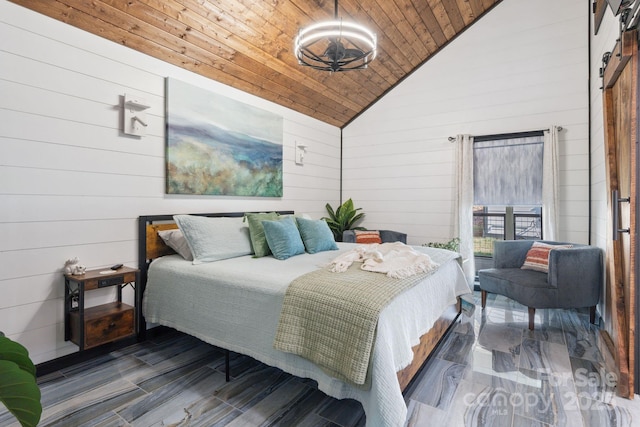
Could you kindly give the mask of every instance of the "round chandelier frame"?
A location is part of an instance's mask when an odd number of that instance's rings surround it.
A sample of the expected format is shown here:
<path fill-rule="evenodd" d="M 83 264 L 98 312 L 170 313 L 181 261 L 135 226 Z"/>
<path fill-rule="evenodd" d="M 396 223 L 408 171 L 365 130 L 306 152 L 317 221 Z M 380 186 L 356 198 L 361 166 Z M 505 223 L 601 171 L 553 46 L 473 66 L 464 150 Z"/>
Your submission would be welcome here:
<path fill-rule="evenodd" d="M 355 23 L 343 21 L 337 17 L 339 1 L 335 0 L 335 19 L 330 21 L 317 23 L 300 30 L 294 42 L 294 53 L 300 65 L 307 66 L 317 70 L 335 72 L 363 69 L 367 68 L 368 64 L 377 56 L 377 40 L 376 35 L 365 27 Z"/>

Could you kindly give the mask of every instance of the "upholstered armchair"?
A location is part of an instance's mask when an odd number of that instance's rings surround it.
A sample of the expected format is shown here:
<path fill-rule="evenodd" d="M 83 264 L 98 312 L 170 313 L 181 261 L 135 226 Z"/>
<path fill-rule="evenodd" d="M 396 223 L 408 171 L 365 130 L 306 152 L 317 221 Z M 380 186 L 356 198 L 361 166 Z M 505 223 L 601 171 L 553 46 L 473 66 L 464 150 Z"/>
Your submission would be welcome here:
<path fill-rule="evenodd" d="M 531 270 L 531 249 L 534 241 L 516 240 L 512 241 L 496 241 L 494 247 L 494 268 L 481 270 L 478 273 L 483 309 L 485 308 L 487 293 L 500 294 L 528 307 L 529 329 L 534 330 L 535 309 L 552 308 L 590 308 L 590 322 L 595 323 L 595 308 L 599 301 L 603 278 L 603 257 L 601 249 L 592 246 L 545 241 L 541 242 L 551 245 L 572 245 L 570 248 L 559 248 L 548 251 L 548 272 Z M 526 260 L 528 265 L 523 269 Z M 539 269 L 540 265 L 532 267 Z"/>
<path fill-rule="evenodd" d="M 390 230 L 366 230 L 369 231 L 376 231 L 379 233 L 381 242 L 383 243 L 390 242 L 394 242 L 398 241 L 406 244 L 407 238 L 407 234 L 399 232 Z M 353 230 L 345 230 L 343 233 L 343 242 L 353 243 L 357 242 L 356 236 L 356 232 Z"/>

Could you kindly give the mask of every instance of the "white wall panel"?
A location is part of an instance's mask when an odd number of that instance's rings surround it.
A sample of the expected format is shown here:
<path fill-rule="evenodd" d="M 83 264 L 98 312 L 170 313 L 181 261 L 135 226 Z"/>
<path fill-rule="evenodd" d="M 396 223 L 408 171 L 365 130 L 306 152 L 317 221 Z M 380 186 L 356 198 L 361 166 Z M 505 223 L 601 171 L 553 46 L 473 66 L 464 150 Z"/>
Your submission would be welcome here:
<path fill-rule="evenodd" d="M 36 329 L 60 322 L 63 318 L 63 307 L 58 300 L 50 300 L 43 301 L 4 309 L 0 309 L 0 322 L 3 326 L 3 332 L 8 336 L 20 333 L 24 329 L 24 324 L 28 324 L 30 328 Z"/>
<path fill-rule="evenodd" d="M 26 329 L 17 334 L 11 336 L 11 338 L 18 341 L 28 349 L 35 363 L 39 363 L 38 360 L 47 361 L 76 352 L 78 347 L 70 342 L 64 342 L 64 326 L 61 322 L 39 328 L 32 328 Z"/>
<path fill-rule="evenodd" d="M 58 286 L 60 278 L 58 273 L 49 273 L 51 274 L 36 276 L 28 276 L 20 278 L 0 281 L 0 291 L 4 297 L 0 301 L 0 309 L 12 308 L 33 303 L 33 301 L 59 300 L 64 294 L 64 290 L 62 286 Z M 14 289 L 19 289 L 23 292 L 15 292 Z"/>
<path fill-rule="evenodd" d="M 112 241 L 128 240 L 136 230 L 135 223 L 129 219 L 96 219 L 94 220 L 68 220 L 52 222 L 14 222 L 0 223 L 0 235 L 4 237 L 0 241 L 0 252 L 15 251 L 29 249 L 66 246 L 73 246 L 82 244 Z"/>
<path fill-rule="evenodd" d="M 103 268 L 120 262 L 132 266 L 137 266 L 137 220 L 138 215 L 205 212 L 224 212 L 291 209 L 319 217 L 325 215 L 324 204 L 339 200 L 340 176 L 340 132 L 337 128 L 139 53 L 5 1 L 0 0 L 0 203 L 0 292 L 0 329 L 27 346 L 37 364 L 78 350 L 75 345 L 64 342 L 62 309 L 63 281 L 61 272 L 65 260 L 77 255 L 88 268 Z M 251 198 L 165 195 L 165 77 L 172 77 L 283 116 L 283 171 L 284 195 L 280 198 Z M 149 125 L 143 139 L 121 133 L 121 106 L 124 93 L 143 98 L 151 106 L 146 112 Z M 304 166 L 294 165 L 294 148 L 296 141 L 309 146 Z M 112 299 L 114 295 L 100 291 L 87 297 L 90 305 Z"/>
<path fill-rule="evenodd" d="M 561 193 L 560 214 L 560 238 L 580 242 L 588 242 L 588 202 L 589 198 L 588 173 L 588 34 L 589 6 L 580 0 L 554 1 L 511 0 L 500 4 L 344 129 L 343 198 L 351 198 L 367 214 L 364 225 L 370 228 L 380 228 L 386 224 L 408 233 L 408 242 L 417 244 L 454 238 L 453 213 L 455 192 L 455 147 L 446 138 L 463 133 L 482 135 L 545 129 L 552 125 L 564 126 L 560 136 Z"/>
<path fill-rule="evenodd" d="M 602 80 L 598 78 L 599 70 L 602 65 L 601 59 L 604 53 L 612 50 L 619 36 L 618 21 L 608 7 L 597 35 L 591 35 L 591 72 L 594 77 L 591 82 L 591 144 L 592 200 L 593 219 L 592 238 L 594 244 L 606 250 L 606 239 L 608 231 L 607 220 L 607 198 L 605 168 L 604 130 L 603 117 L 602 90 Z"/>
<path fill-rule="evenodd" d="M 599 77 L 599 70 L 602 65 L 601 59 L 604 53 L 612 50 L 619 36 L 618 20 L 608 7 L 597 35 L 591 34 L 591 56 L 590 69 L 592 76 L 590 84 L 591 96 L 590 100 L 591 106 L 590 118 L 591 150 L 591 209 L 592 217 L 591 242 L 606 251 L 607 239 L 610 225 L 608 221 L 605 161 L 603 105 L 602 100 L 602 81 Z M 603 290 L 599 310 L 604 319 L 608 315 L 604 312 L 607 306 L 603 283 Z"/>
<path fill-rule="evenodd" d="M 38 141 L 31 139 L 3 138 L 0 142 L 3 146 L 3 151 L 6 155 L 6 166 L 17 167 L 27 169 L 42 169 L 70 171 L 84 171 L 93 173 L 141 175 L 145 173 L 154 172 L 155 176 L 165 176 L 156 172 L 164 169 L 164 156 L 146 155 L 136 152 L 132 153 L 114 150 L 110 147 L 99 147 L 77 146 Z"/>
<path fill-rule="evenodd" d="M 46 275 L 53 271 L 62 271 L 62 266 L 67 259 L 79 256 L 81 263 L 89 267 L 96 267 L 109 266 L 119 262 L 137 265 L 137 240 L 131 238 L 127 240 L 110 240 L 98 243 L 87 243 L 71 246 L 39 248 L 15 251 L 0 252 L 0 264 L 4 266 L 0 273 L 0 280 L 5 280 L 40 275 Z"/>

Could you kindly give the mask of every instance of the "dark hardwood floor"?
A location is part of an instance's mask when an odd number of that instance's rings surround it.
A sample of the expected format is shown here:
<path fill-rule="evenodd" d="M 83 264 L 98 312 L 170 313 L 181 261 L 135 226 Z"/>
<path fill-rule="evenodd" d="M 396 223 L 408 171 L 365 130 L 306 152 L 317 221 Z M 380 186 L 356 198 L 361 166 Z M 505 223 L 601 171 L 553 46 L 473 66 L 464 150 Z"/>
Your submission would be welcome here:
<path fill-rule="evenodd" d="M 463 315 L 407 392 L 408 426 L 625 426 L 640 425 L 640 402 L 615 397 L 615 385 L 602 380 L 607 372 L 614 375 L 612 361 L 601 345 L 597 328 L 588 324 L 588 313 L 560 310 L 537 310 L 535 332 L 527 330 L 526 308 L 502 297 L 491 296 L 484 311 L 479 309 L 477 292 L 463 304 Z M 350 400 L 336 400 L 317 390 L 313 381 L 298 378 L 244 356 L 231 353 L 232 382 L 225 382 L 223 351 L 184 334 L 172 332 L 52 373 L 39 378 L 44 410 L 40 426 L 323 426 L 342 427 L 365 426 L 365 418 L 360 403 Z M 0 411 L 0 426 L 19 425 L 3 407 Z"/>

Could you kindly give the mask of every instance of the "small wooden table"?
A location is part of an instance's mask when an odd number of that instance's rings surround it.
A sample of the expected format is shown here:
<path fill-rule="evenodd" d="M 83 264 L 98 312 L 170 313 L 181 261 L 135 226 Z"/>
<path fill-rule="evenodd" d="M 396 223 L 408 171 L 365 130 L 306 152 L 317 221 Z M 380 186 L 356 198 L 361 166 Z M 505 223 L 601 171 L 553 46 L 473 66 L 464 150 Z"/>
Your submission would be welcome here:
<path fill-rule="evenodd" d="M 139 290 L 140 284 L 139 270 L 124 266 L 117 270 L 104 269 L 90 270 L 81 275 L 65 274 L 65 296 L 64 300 L 65 328 L 65 341 L 71 341 L 78 345 L 81 351 L 138 334 L 140 327 L 137 312 L 140 308 L 141 296 Z M 91 307 L 85 307 L 85 292 L 115 286 L 117 294 L 117 301 L 107 303 Z M 122 302 L 122 289 L 127 286 L 132 286 L 135 292 L 134 306 L 129 305 Z"/>

